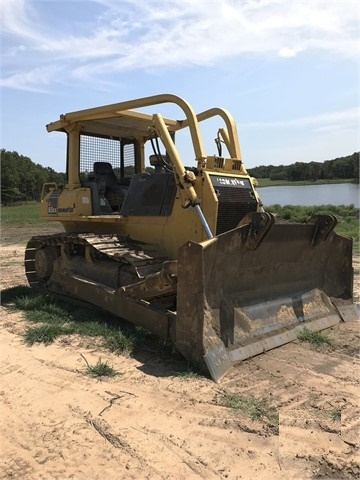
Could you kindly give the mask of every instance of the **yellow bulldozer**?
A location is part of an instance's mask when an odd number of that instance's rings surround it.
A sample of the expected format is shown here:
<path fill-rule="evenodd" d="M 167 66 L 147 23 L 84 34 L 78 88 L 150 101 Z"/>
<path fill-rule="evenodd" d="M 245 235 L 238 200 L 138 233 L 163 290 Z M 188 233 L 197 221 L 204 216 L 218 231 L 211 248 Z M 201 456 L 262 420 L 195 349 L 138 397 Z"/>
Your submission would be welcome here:
<path fill-rule="evenodd" d="M 255 187 L 257 182 L 248 173 L 242 160 L 236 126 L 231 114 L 226 109 L 212 108 L 197 114 L 185 100 L 172 94 L 162 94 L 64 114 L 57 120 L 47 125 L 48 132 L 64 132 L 67 136 L 67 183 L 63 186 L 52 183 L 45 184 L 42 191 L 41 218 L 62 223 L 65 232 L 53 235 L 33 237 L 28 243 L 25 254 L 25 268 L 28 281 L 31 286 L 86 301 L 172 341 L 175 347 L 185 358 L 207 372 L 216 382 L 233 364 L 294 340 L 299 329 L 321 330 L 356 315 L 352 299 L 352 240 L 334 233 L 336 218 L 331 215 L 314 216 L 305 224 L 277 223 L 273 215 L 265 211 Z M 214 138 L 216 155 L 205 154 L 200 128 L 206 121 L 215 118 L 222 123 Z M 169 103 L 180 111 L 180 120 L 169 119 L 158 113 L 151 114 L 137 110 L 152 106 L 155 111 Z M 193 166 L 185 166 L 175 142 L 180 133 L 189 140 L 192 150 L 187 161 Z"/>

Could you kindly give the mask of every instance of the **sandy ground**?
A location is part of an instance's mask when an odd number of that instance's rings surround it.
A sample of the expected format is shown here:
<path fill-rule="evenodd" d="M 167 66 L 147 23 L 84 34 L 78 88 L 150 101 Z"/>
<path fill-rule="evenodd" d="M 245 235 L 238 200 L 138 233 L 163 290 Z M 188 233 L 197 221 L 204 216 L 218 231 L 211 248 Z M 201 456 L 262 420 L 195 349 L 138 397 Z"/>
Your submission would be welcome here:
<path fill-rule="evenodd" d="M 72 479 L 81 480 L 106 479 L 280 479 L 297 479 L 316 478 L 337 479 L 360 478 L 359 351 L 360 323 L 356 321 L 338 324 L 326 332 L 336 342 L 331 346 L 316 348 L 297 341 L 247 361 L 229 371 L 218 385 L 205 378 L 183 378 L 175 375 L 177 355 L 159 355 L 157 351 L 145 350 L 135 358 L 113 355 L 76 336 L 61 338 L 49 346 L 37 345 L 30 347 L 24 345 L 21 335 L 26 323 L 21 313 L 11 313 L 1 306 L 1 367 L 0 398 L 1 402 L 0 479 Z M 2 289 L 27 283 L 23 271 L 24 242 L 33 234 L 51 232 L 55 227 L 30 228 L 18 226 L 2 229 L 1 272 Z M 219 391 L 248 395 L 265 400 L 279 411 L 279 429 L 274 428 L 265 420 L 252 421 L 245 413 L 218 405 Z M 105 359 L 122 375 L 99 381 L 86 375 L 82 355 L 92 364 Z M 355 286 L 359 294 L 359 278 Z M 334 418 L 334 412 L 341 414 L 339 418 Z M 357 272 L 360 260 L 356 258 Z"/>

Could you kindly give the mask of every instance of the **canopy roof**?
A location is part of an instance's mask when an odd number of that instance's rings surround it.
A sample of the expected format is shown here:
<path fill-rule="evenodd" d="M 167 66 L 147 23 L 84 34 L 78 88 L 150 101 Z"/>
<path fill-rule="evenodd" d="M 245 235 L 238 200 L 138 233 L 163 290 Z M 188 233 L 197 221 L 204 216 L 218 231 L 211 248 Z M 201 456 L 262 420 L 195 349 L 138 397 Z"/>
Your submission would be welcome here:
<path fill-rule="evenodd" d="M 132 108 L 142 107 L 164 103 L 176 103 L 192 118 L 196 117 L 190 106 L 183 100 L 173 95 L 167 94 L 150 97 L 103 106 L 72 112 L 61 115 L 59 120 L 49 123 L 46 127 L 48 132 L 57 131 L 65 131 L 70 130 L 74 124 L 78 125 L 82 133 L 98 135 L 106 135 L 118 137 L 149 137 L 149 129 L 153 127 L 153 115 L 132 110 Z M 170 130 L 174 131 L 188 125 L 188 121 L 184 120 L 180 121 L 164 118 L 165 123 Z"/>

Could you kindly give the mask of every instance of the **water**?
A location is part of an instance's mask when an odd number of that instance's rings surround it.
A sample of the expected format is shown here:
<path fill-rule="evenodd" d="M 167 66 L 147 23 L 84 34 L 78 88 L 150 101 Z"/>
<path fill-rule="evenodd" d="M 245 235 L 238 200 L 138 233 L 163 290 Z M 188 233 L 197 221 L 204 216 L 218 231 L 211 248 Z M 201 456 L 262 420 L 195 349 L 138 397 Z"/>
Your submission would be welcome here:
<path fill-rule="evenodd" d="M 288 205 L 313 206 L 332 204 L 331 205 L 353 205 L 358 208 L 360 207 L 360 188 L 358 184 L 331 184 L 317 185 L 295 186 L 279 186 L 258 188 L 257 190 L 264 205 L 280 204 L 281 206 Z"/>

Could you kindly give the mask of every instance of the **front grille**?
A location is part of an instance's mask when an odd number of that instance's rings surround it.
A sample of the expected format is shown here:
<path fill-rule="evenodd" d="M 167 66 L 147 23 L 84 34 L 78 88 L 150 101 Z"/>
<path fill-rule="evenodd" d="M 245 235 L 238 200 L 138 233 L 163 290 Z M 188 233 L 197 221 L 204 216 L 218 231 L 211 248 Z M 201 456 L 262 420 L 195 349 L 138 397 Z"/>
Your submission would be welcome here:
<path fill-rule="evenodd" d="M 241 219 L 248 213 L 256 211 L 257 205 L 249 179 L 246 178 L 211 175 L 211 180 L 218 198 L 218 213 L 216 235 L 220 234 L 233 229 L 237 227 Z"/>

